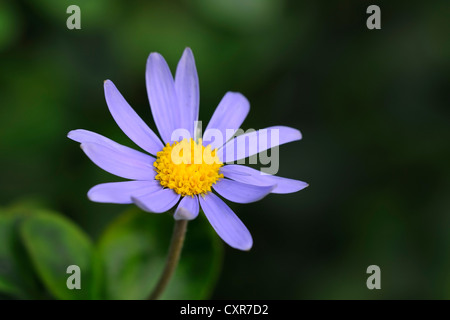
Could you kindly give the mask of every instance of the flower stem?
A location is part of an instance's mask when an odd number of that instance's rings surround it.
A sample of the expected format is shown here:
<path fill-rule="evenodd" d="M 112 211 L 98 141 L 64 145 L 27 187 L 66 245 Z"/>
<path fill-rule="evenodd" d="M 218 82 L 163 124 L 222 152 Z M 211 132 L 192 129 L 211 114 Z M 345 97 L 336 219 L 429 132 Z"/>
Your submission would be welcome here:
<path fill-rule="evenodd" d="M 161 276 L 155 288 L 149 297 L 149 300 L 157 300 L 161 295 L 165 289 L 169 282 L 177 266 L 184 242 L 187 225 L 188 220 L 176 220 L 175 223 L 168 254 L 165 267 Z"/>

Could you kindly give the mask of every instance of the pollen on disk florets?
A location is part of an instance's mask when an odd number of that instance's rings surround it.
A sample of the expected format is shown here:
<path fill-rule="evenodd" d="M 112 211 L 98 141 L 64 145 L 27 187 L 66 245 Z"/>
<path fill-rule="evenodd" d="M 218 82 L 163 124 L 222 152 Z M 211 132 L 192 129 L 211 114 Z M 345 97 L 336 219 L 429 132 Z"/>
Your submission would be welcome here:
<path fill-rule="evenodd" d="M 157 154 L 157 158 L 154 164 L 155 169 L 157 173 L 155 179 L 160 181 L 160 184 L 164 187 L 172 189 L 177 193 L 183 196 L 192 196 L 198 194 L 203 194 L 211 191 L 211 186 L 216 183 L 219 179 L 223 178 L 223 174 L 219 173 L 219 169 L 223 166 L 216 154 L 217 149 L 211 150 L 211 146 L 203 147 L 201 139 L 197 143 L 192 139 L 185 139 L 179 142 L 169 143 Z"/>

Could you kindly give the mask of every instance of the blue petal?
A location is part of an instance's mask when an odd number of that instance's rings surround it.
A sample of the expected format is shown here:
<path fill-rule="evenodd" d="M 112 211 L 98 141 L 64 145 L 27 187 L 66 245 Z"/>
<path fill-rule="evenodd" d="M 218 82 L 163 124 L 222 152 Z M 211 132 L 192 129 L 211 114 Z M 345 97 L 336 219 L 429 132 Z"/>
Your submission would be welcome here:
<path fill-rule="evenodd" d="M 263 174 L 259 171 L 252 168 L 240 165 L 226 165 L 221 168 L 220 172 L 224 174 L 224 176 L 230 179 L 241 182 L 258 186 L 270 186 L 275 185 L 275 188 L 270 192 L 281 194 L 291 193 L 299 191 L 307 187 L 308 185 L 307 183 L 302 181 L 270 175 Z"/>
<path fill-rule="evenodd" d="M 157 213 L 161 213 L 165 212 L 169 210 L 179 201 L 180 195 L 176 193 L 171 189 L 162 189 L 162 188 L 157 191 L 145 195 L 137 196 L 132 196 L 133 202 L 143 210 L 148 212 Z"/>
<path fill-rule="evenodd" d="M 178 206 L 174 214 L 175 221 L 176 220 L 191 220 L 195 219 L 198 215 L 199 211 L 199 206 L 198 199 L 197 195 L 192 196 L 194 197 L 188 196 L 183 197 Z"/>
<path fill-rule="evenodd" d="M 97 185 L 90 189 L 88 193 L 88 197 L 91 201 L 105 203 L 129 204 L 134 203 L 130 197 L 140 195 L 147 194 L 158 190 L 162 188 L 158 181 L 154 180 L 152 181 L 130 181 L 118 182 L 106 183 Z"/>
<path fill-rule="evenodd" d="M 249 203 L 254 202 L 260 200 L 270 193 L 276 186 L 257 186 L 240 182 L 230 180 L 226 179 L 220 179 L 213 187 L 215 191 L 228 200 L 238 203 Z"/>
<path fill-rule="evenodd" d="M 268 128 L 250 132 L 236 137 L 225 144 L 222 148 L 218 150 L 217 155 L 222 162 L 230 162 L 246 158 L 263 151 L 286 143 L 302 139 L 300 131 L 289 127 L 277 126 Z"/>
<path fill-rule="evenodd" d="M 203 136 L 203 141 L 205 146 L 211 144 L 212 151 L 213 150 L 220 147 L 228 141 L 241 126 L 249 112 L 250 106 L 249 102 L 242 94 L 235 92 L 227 92 L 218 105 L 207 127 Z M 216 137 L 212 142 L 211 140 L 212 129 L 218 130 L 221 134 L 221 140 Z"/>
<path fill-rule="evenodd" d="M 163 149 L 163 145 L 157 136 L 145 123 L 131 107 L 123 97 L 112 82 L 107 79 L 104 83 L 105 98 L 109 109 L 115 121 L 125 134 L 140 147 L 146 151 L 154 155 Z"/>
<path fill-rule="evenodd" d="M 218 197 L 212 193 L 209 193 L 199 198 L 201 207 L 210 223 L 219 236 L 229 245 L 234 248 L 241 250 L 250 250 L 253 244 L 253 241 L 250 233 L 243 223 L 227 205 Z"/>
<path fill-rule="evenodd" d="M 158 53 L 151 53 L 147 61 L 146 74 L 146 78 L 147 92 L 153 117 L 156 125 L 162 138 L 165 143 L 172 142 L 171 136 L 175 130 L 181 128 L 180 123 L 180 118 L 178 102 L 175 90 L 174 80 L 170 70 L 164 58 Z"/>
<path fill-rule="evenodd" d="M 110 173 L 127 179 L 140 180 L 153 180 L 155 175 L 155 171 L 153 167 L 154 158 L 148 155 L 117 143 L 105 137 L 90 131 L 80 129 L 69 132 L 68 137 L 73 140 L 81 143 L 81 148 L 95 164 L 104 170 Z"/>
<path fill-rule="evenodd" d="M 195 127 L 195 123 L 198 119 L 199 107 L 199 84 L 197 71 L 193 54 L 190 48 L 186 48 L 178 64 L 175 77 L 175 89 L 178 101 L 178 105 L 180 116 L 180 127 L 188 130 L 191 138 L 194 138 Z"/>

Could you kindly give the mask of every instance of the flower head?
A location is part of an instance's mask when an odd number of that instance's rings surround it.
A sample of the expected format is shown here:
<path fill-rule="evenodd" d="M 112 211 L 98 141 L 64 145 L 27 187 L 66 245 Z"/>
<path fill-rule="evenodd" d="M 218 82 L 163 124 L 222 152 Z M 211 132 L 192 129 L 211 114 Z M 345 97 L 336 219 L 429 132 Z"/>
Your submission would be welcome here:
<path fill-rule="evenodd" d="M 202 137 L 198 136 L 197 126 L 199 107 L 199 87 L 196 67 L 192 51 L 187 48 L 178 64 L 174 79 L 164 58 L 159 53 L 151 53 L 147 61 L 146 76 L 147 91 L 153 117 L 161 139 L 151 130 L 130 106 L 110 80 L 104 82 L 105 99 L 115 121 L 125 134 L 146 153 L 132 149 L 93 132 L 81 129 L 70 131 L 67 137 L 80 143 L 83 150 L 94 163 L 111 174 L 130 180 L 96 185 L 87 192 L 89 199 L 96 202 L 126 204 L 134 203 L 147 212 L 162 213 L 177 205 L 173 218 L 189 220 L 196 218 L 201 207 L 212 226 L 221 238 L 232 247 L 242 250 L 248 250 L 252 247 L 253 241 L 249 231 L 232 210 L 213 191 L 229 201 L 240 203 L 247 203 L 259 200 L 270 193 L 289 193 L 299 191 L 307 186 L 306 182 L 264 174 L 247 166 L 228 163 L 244 159 L 279 145 L 301 139 L 300 131 L 288 127 L 280 126 L 245 133 L 233 138 L 249 112 L 249 102 L 241 93 L 227 92 L 216 109 Z"/>

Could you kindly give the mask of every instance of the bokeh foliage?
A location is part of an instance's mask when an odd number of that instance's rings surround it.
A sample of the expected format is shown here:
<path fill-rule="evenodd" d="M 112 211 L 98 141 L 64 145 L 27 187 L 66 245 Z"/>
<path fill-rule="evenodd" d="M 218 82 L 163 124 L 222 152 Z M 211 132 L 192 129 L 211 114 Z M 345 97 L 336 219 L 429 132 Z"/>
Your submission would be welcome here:
<path fill-rule="evenodd" d="M 242 92 L 251 102 L 251 112 L 243 128 L 261 128 L 272 125 L 286 125 L 301 129 L 304 140 L 280 148 L 280 175 L 310 182 L 310 187 L 296 194 L 270 196 L 257 204 L 231 205 L 253 233 L 255 246 L 250 252 L 243 253 L 227 248 L 221 274 L 212 298 L 369 298 L 450 298 L 450 235 L 448 228 L 450 221 L 450 89 L 450 25 L 448 21 L 449 3 L 445 0 L 422 2 L 398 1 L 347 1 L 227 0 L 132 1 L 116 0 L 76 1 L 82 12 L 82 30 L 67 30 L 65 9 L 73 2 L 62 0 L 5 0 L 0 3 L 0 203 L 5 206 L 27 194 L 42 199 L 43 206 L 61 213 L 66 218 L 56 217 L 53 224 L 70 229 L 60 237 L 72 234 L 84 244 L 77 254 L 89 256 L 92 246 L 103 252 L 108 259 L 122 261 L 114 246 L 127 245 L 130 261 L 148 262 L 141 240 L 156 243 L 159 257 L 167 246 L 172 222 L 170 215 L 141 217 L 146 221 L 133 226 L 130 213 L 111 222 L 128 207 L 90 203 L 85 196 L 88 189 L 98 183 L 119 180 L 94 166 L 66 136 L 70 129 L 84 128 L 98 132 L 126 145 L 133 146 L 108 114 L 102 91 L 103 80 L 111 79 L 144 120 L 154 129 L 145 92 L 144 69 L 148 54 L 153 51 L 163 53 L 173 71 L 184 48 L 190 45 L 196 58 L 201 90 L 201 117 L 205 125 L 223 94 L 229 90 Z M 1 214 L 0 220 L 1 255 L 21 255 L 8 261 L 16 274 L 1 278 L 0 288 L 22 298 L 56 294 L 59 290 L 48 285 L 57 279 L 36 276 L 44 268 L 36 265 L 33 253 L 42 244 L 39 240 L 26 242 L 26 237 L 44 239 L 47 229 L 35 226 L 47 218 L 31 218 L 25 224 L 20 217 Z M 143 296 L 144 282 L 132 282 L 123 278 L 127 293 L 111 286 L 98 293 L 117 298 Z M 365 285 L 367 265 L 378 264 L 382 271 L 382 291 L 368 291 Z M 382 30 L 370 31 L 365 27 L 366 7 L 378 3 L 382 12 Z M 126 270 L 129 277 L 145 277 L 151 270 L 116 263 L 102 274 L 107 278 Z M 219 239 L 202 236 L 210 227 L 204 218 L 191 222 L 191 228 L 203 228 L 187 246 Z M 182 258 L 189 262 L 178 271 L 199 280 L 203 273 L 191 271 L 196 262 L 186 253 Z M 167 223 L 164 231 L 155 229 L 159 223 Z M 66 219 L 73 220 L 84 232 L 72 226 Z M 20 223 L 24 231 L 12 232 Z"/>
<path fill-rule="evenodd" d="M 58 213 L 48 211 L 28 202 L 16 204 L 0 211 L 0 294 L 7 298 L 32 299 L 147 299 L 156 284 L 163 269 L 167 253 L 169 235 L 173 226 L 173 219 L 168 217 L 156 219 L 151 215 L 135 208 L 128 210 L 108 226 L 96 244 L 78 226 Z M 222 245 L 207 224 L 192 224 L 188 229 L 187 237 L 188 241 L 182 254 L 182 260 L 162 298 L 169 299 L 203 299 L 209 297 L 219 275 L 222 258 Z M 81 289 L 68 290 L 67 281 L 73 272 L 67 269 L 74 264 L 80 268 Z"/>

